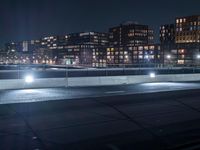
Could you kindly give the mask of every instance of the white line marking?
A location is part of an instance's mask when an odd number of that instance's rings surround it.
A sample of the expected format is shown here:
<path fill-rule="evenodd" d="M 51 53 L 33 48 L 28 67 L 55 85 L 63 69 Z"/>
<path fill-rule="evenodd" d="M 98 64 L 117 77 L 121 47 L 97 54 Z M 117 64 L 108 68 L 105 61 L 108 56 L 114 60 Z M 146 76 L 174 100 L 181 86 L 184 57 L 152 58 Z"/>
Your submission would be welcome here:
<path fill-rule="evenodd" d="M 104 93 L 109 94 L 113 94 L 120 93 L 124 93 L 126 91 L 109 91 Z"/>

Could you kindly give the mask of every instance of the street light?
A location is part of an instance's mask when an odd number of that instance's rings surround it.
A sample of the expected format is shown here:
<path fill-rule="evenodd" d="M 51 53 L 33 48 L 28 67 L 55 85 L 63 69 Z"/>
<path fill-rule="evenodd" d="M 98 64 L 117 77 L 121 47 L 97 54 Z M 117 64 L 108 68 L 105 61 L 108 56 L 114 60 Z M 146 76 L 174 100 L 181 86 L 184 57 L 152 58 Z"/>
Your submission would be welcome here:
<path fill-rule="evenodd" d="M 166 57 L 168 61 L 168 67 L 170 67 L 171 62 L 170 64 L 171 60 L 171 55 L 169 54 L 167 55 L 166 56 Z"/>
<path fill-rule="evenodd" d="M 25 81 L 26 83 L 30 83 L 34 82 L 34 77 L 32 75 L 28 75 L 25 77 Z"/>
<path fill-rule="evenodd" d="M 153 72 L 152 72 L 149 74 L 150 78 L 155 78 L 156 76 L 157 75 Z"/>
<path fill-rule="evenodd" d="M 200 59 L 200 54 L 198 54 L 197 57 L 197 59 Z"/>
<path fill-rule="evenodd" d="M 171 59 L 171 55 L 167 55 L 167 59 Z"/>

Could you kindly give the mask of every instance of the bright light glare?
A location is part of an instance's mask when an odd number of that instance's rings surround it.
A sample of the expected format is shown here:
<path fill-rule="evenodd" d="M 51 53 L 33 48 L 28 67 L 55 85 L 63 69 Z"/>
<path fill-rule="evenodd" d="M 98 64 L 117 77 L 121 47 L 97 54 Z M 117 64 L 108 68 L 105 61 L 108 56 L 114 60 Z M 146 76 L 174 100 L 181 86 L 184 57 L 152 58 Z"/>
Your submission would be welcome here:
<path fill-rule="evenodd" d="M 171 59 L 171 55 L 167 55 L 167 59 Z"/>
<path fill-rule="evenodd" d="M 29 75 L 25 77 L 25 82 L 28 83 L 32 83 L 34 81 L 34 77 L 30 75 Z"/>
<path fill-rule="evenodd" d="M 145 55 L 145 59 L 149 59 L 149 55 Z"/>
<path fill-rule="evenodd" d="M 197 54 L 197 59 L 200 59 L 200 53 L 198 56 Z"/>
<path fill-rule="evenodd" d="M 152 72 L 151 74 L 150 72 L 150 78 L 155 78 L 156 76 L 156 74 Z"/>

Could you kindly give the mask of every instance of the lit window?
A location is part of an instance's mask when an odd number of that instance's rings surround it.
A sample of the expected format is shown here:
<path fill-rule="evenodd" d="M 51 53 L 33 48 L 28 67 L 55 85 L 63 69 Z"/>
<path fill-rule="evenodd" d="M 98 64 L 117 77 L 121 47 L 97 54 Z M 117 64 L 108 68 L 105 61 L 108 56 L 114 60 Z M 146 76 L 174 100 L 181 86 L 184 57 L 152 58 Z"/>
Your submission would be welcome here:
<path fill-rule="evenodd" d="M 137 49 L 142 50 L 143 50 L 143 46 L 141 46 Z"/>
<path fill-rule="evenodd" d="M 143 55 L 139 55 L 139 59 L 143 59 Z"/>
<path fill-rule="evenodd" d="M 184 60 L 178 60 L 178 64 L 184 64 Z"/>

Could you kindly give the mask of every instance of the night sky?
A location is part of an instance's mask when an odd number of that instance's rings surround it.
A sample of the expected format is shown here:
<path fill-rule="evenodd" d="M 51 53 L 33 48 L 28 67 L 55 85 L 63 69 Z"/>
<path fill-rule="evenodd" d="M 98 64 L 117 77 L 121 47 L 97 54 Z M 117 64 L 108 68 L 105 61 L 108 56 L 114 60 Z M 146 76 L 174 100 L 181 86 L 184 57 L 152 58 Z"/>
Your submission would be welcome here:
<path fill-rule="evenodd" d="M 156 30 L 157 36 L 158 34 L 160 24 L 173 23 L 176 16 L 184 16 L 197 14 L 200 15 L 200 0 L 0 0 L 0 47 L 6 42 L 12 41 L 16 41 L 34 39 L 49 35 L 56 35 L 82 31 L 108 31 L 108 28 L 119 24 L 126 21 L 136 21 L 142 24 L 149 24 L 152 28 Z"/>

